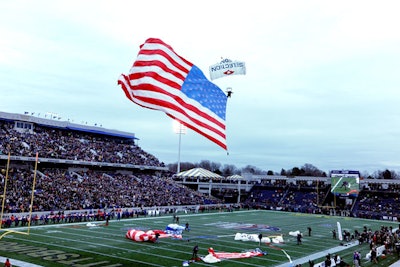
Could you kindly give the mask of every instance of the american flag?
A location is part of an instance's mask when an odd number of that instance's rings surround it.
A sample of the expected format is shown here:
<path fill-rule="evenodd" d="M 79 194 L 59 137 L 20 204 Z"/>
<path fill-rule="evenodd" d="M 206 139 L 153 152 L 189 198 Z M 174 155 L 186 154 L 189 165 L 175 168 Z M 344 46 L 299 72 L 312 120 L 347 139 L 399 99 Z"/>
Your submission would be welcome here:
<path fill-rule="evenodd" d="M 171 46 L 158 39 L 148 38 L 145 43 L 141 45 L 137 58 L 132 67 L 128 75 L 122 74 L 118 81 L 128 98 L 135 103 L 146 108 L 163 111 L 169 116 L 202 135 L 226 150 L 225 119 L 227 98 L 224 92 L 217 86 L 208 80 L 200 69 L 174 52 Z"/>

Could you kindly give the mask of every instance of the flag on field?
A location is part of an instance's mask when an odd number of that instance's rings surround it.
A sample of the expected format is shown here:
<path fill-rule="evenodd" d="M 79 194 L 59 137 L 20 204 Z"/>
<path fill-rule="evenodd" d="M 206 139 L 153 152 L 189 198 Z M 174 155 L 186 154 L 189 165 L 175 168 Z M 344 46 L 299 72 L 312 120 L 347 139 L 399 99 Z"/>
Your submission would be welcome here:
<path fill-rule="evenodd" d="M 278 244 L 279 243 L 284 243 L 283 236 L 281 235 L 276 235 L 264 237 L 261 238 L 261 241 L 258 234 L 252 234 L 240 233 L 236 233 L 234 239 L 234 240 L 249 241 L 265 243 L 267 244 L 274 243 Z"/>
<path fill-rule="evenodd" d="M 177 120 L 184 125 L 202 135 L 226 150 L 225 119 L 227 98 L 224 92 L 217 86 L 208 80 L 199 68 L 177 54 L 170 46 L 159 39 L 149 38 L 145 43 L 141 45 L 137 58 L 132 67 L 128 75 L 122 74 L 118 81 L 128 98 L 135 103 L 146 108 L 158 110 L 162 111 L 172 118 Z"/>
<path fill-rule="evenodd" d="M 342 229 L 341 226 L 340 222 L 337 222 L 338 236 L 339 240 L 342 241 L 343 239 Z"/>
<path fill-rule="evenodd" d="M 265 252 L 258 248 L 255 249 L 242 252 L 215 252 L 213 248 L 210 247 L 208 250 L 209 254 L 204 257 L 201 257 L 202 260 L 207 263 L 214 263 L 219 262 L 223 260 L 230 259 L 237 259 L 248 258 L 267 255 L 267 252 Z"/>

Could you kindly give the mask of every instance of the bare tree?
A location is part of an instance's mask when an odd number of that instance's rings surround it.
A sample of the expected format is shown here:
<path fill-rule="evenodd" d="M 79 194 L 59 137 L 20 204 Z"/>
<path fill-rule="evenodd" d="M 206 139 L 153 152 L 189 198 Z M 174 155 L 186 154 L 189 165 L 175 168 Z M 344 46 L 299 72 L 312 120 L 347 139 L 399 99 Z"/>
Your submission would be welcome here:
<path fill-rule="evenodd" d="M 237 169 L 235 165 L 225 164 L 222 170 L 222 175 L 226 177 L 230 176 L 234 174 L 239 174 L 239 170 Z"/>
<path fill-rule="evenodd" d="M 258 174 L 256 175 L 266 173 L 264 172 L 260 169 L 256 167 L 251 165 L 247 165 L 246 167 L 242 168 L 242 173 L 245 173 Z"/>
<path fill-rule="evenodd" d="M 323 172 L 313 165 L 308 163 L 305 163 L 301 169 L 304 171 L 304 176 L 325 176 L 326 178 L 326 173 Z"/>
<path fill-rule="evenodd" d="M 212 171 L 211 164 L 212 163 L 208 160 L 202 160 L 198 165 L 199 167 Z"/>
<path fill-rule="evenodd" d="M 221 171 L 221 163 L 215 162 L 211 162 L 210 167 L 211 167 L 210 171 L 214 172 Z"/>

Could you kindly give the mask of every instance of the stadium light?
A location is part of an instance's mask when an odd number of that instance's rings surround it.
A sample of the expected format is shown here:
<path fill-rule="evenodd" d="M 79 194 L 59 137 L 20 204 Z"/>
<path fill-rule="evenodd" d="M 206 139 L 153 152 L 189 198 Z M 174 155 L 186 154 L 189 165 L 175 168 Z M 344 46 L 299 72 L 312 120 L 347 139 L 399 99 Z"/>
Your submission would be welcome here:
<path fill-rule="evenodd" d="M 186 134 L 186 126 L 185 126 L 178 121 L 176 120 L 174 120 L 173 123 L 174 132 L 178 134 L 179 136 L 178 154 L 177 172 L 177 175 L 180 171 L 180 161 L 181 143 L 181 136 L 182 134 Z"/>

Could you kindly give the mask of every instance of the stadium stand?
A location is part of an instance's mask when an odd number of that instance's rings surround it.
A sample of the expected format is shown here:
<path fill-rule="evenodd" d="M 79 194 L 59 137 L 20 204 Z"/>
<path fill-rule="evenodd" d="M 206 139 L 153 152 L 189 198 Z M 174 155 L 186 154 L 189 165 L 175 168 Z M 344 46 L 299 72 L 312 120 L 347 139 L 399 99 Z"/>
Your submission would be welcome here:
<path fill-rule="evenodd" d="M 25 226 L 30 219 L 32 225 L 82 222 L 99 220 L 127 218 L 173 212 L 183 206 L 191 207 L 196 206 L 200 210 L 210 207 L 219 209 L 223 207 L 230 211 L 234 208 L 263 209 L 280 210 L 284 211 L 358 217 L 382 220 L 398 221 L 400 209 L 398 202 L 400 187 L 400 180 L 361 180 L 361 190 L 357 196 L 334 199 L 328 177 L 304 177 L 264 176 L 236 179 L 179 178 L 170 173 L 164 163 L 142 149 L 135 143 L 137 139 L 134 134 L 113 130 L 24 115 L 0 112 L 0 161 L 1 167 L 0 178 L 2 182 L 0 190 L 4 190 L 4 182 L 7 174 L 8 180 L 6 191 L 2 228 Z M 400 239 L 400 233 L 398 229 L 383 228 L 375 231 L 366 228 L 362 233 L 351 233 L 348 238 L 383 246 L 390 252 L 396 252 Z M 32 209 L 32 219 L 29 215 L 32 185 L 34 175 L 36 177 L 35 194 Z M 37 151 L 41 163 L 34 169 Z"/>
<path fill-rule="evenodd" d="M 400 186 L 400 180 L 362 180 L 360 192 L 356 197 L 336 198 L 331 192 L 329 177 L 289 177 L 274 175 L 270 176 L 246 177 L 235 179 L 182 178 L 173 176 L 163 162 L 139 147 L 135 142 L 137 138 L 134 134 L 95 126 L 80 125 L 51 119 L 47 119 L 26 115 L 0 112 L 0 160 L 2 168 L 0 178 L 4 179 L 9 152 L 11 161 L 10 180 L 6 202 L 6 212 L 11 213 L 27 212 L 29 206 L 30 188 L 25 181 L 32 178 L 36 152 L 39 153 L 40 163 L 37 170 L 37 181 L 35 199 L 33 210 L 43 212 L 47 211 L 55 213 L 76 210 L 89 210 L 127 208 L 142 209 L 146 207 L 160 206 L 201 205 L 225 203 L 250 208 L 258 208 L 310 213 L 316 213 L 397 221 L 400 209 L 397 204 Z"/>
<path fill-rule="evenodd" d="M 144 207 L 194 205 L 214 203 L 221 203 L 218 199 L 209 196 L 205 196 L 173 181 L 165 165 L 152 155 L 144 151 L 135 143 L 136 137 L 132 134 L 103 129 L 93 129 L 98 127 L 80 127 L 67 123 L 41 119 L 25 115 L 0 113 L 0 154 L 1 168 L 0 177 L 3 181 L 6 177 L 6 167 L 10 153 L 10 165 L 8 170 L 8 180 L 4 211 L 7 215 L 4 224 L 9 227 L 25 224 L 27 219 L 25 214 L 30 208 L 31 191 L 34 175 L 36 175 L 35 193 L 32 211 L 42 213 L 36 217 L 36 222 L 47 223 L 51 218 L 55 221 L 76 221 L 77 215 L 81 219 L 98 219 L 98 214 L 108 212 L 113 216 L 116 210 L 130 208 L 128 212 L 130 216 L 145 215 L 146 211 Z M 37 170 L 33 170 L 37 151 L 40 161 Z"/>

